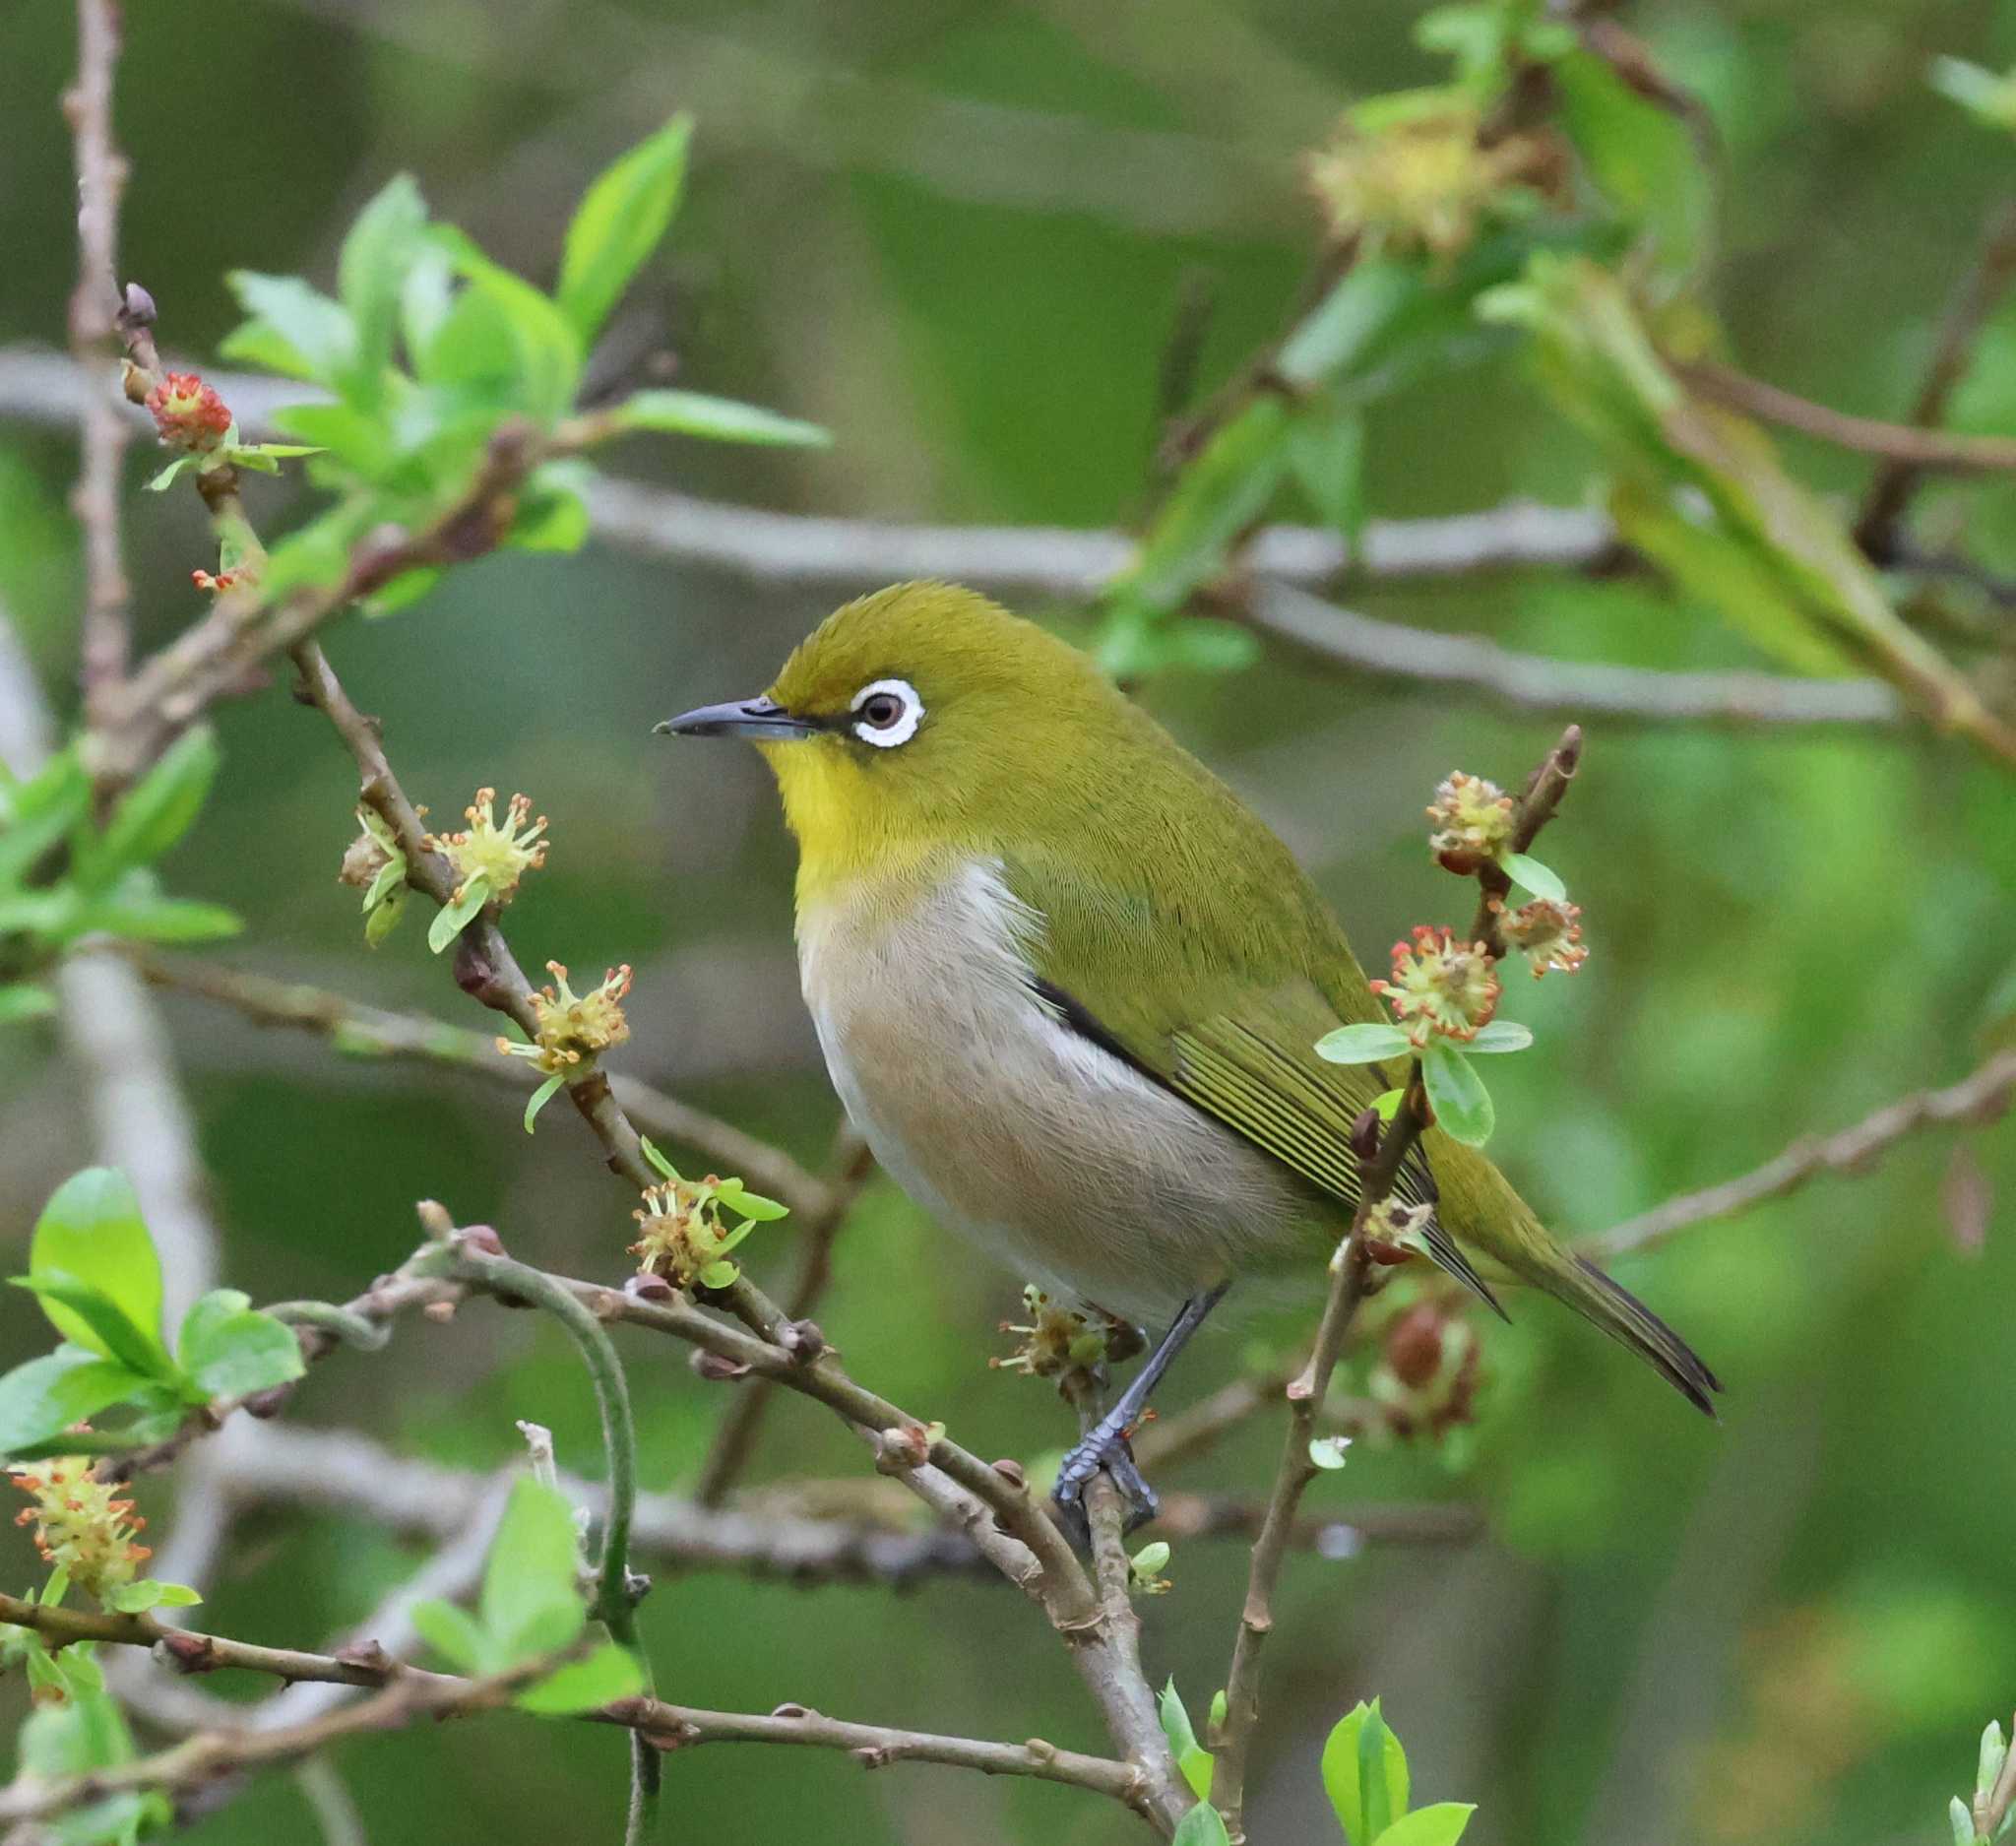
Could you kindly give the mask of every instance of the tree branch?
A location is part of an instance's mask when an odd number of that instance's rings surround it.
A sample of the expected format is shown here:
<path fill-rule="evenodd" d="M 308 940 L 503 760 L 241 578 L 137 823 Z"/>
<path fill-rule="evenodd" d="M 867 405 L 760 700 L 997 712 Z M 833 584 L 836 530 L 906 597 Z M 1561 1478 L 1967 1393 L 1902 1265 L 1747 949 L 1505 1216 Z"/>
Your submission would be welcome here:
<path fill-rule="evenodd" d="M 1997 473 L 2016 470 L 2016 438 L 1957 434 L 1886 422 L 1842 413 L 1712 361 L 1668 361 L 1676 376 L 1706 399 L 1845 449 L 1875 456 L 1924 472 Z"/>
<path fill-rule="evenodd" d="M 1978 338 L 2016 276 L 2016 198 L 2005 198 L 1993 209 L 1981 235 L 1975 257 L 1945 306 L 1928 368 L 1908 415 L 1910 424 L 1925 429 L 1942 421 L 1951 395 L 1970 370 Z M 1857 542 L 1879 564 L 1894 560 L 1897 531 L 1923 472 L 1918 465 L 1894 458 L 1885 460 L 1873 473 L 1854 530 Z"/>
<path fill-rule="evenodd" d="M 1853 1174 L 1864 1171 L 1900 1140 L 1921 1128 L 1932 1124 L 1987 1122 L 2003 1113 L 2016 1091 L 2016 1050 L 1993 1053 L 1968 1077 L 1946 1089 L 1920 1091 L 1885 1107 L 1851 1127 L 1826 1138 L 1803 1137 L 1749 1174 L 1674 1198 L 1577 1245 L 1593 1259 L 1603 1260 L 1646 1250 L 1688 1226 L 1728 1216 L 1791 1192 L 1821 1172 Z"/>

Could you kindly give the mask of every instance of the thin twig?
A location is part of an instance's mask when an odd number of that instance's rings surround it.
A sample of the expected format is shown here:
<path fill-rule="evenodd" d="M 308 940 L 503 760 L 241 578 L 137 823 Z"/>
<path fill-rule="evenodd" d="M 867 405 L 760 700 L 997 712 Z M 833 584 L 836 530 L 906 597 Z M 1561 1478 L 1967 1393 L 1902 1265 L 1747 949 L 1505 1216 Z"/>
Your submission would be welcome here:
<path fill-rule="evenodd" d="M 1803 1137 L 1752 1172 L 1704 1189 L 1676 1197 L 1577 1245 L 1593 1259 L 1608 1259 L 1648 1249 L 1688 1226 L 1728 1216 L 1788 1193 L 1822 1172 L 1853 1174 L 1866 1170 L 1896 1143 L 1922 1127 L 1935 1124 L 1987 1122 L 2006 1110 L 2016 1089 L 2016 1050 L 2003 1050 L 1989 1057 L 1968 1077 L 1946 1089 L 1921 1091 L 1884 1107 L 1849 1128 L 1825 1138 Z"/>
<path fill-rule="evenodd" d="M 78 188 L 79 277 L 68 310 L 72 356 L 88 380 L 79 409 L 81 471 L 71 503 L 83 530 L 86 594 L 81 630 L 81 672 L 88 715 L 95 719 L 127 670 L 130 645 L 129 588 L 123 566 L 120 508 L 121 468 L 131 428 L 112 392 L 109 366 L 116 345 L 120 296 L 116 267 L 120 201 L 129 169 L 113 139 L 113 94 L 121 32 L 116 0 L 77 0 L 79 66 L 76 84 L 64 96 L 64 109 L 73 131 Z"/>
<path fill-rule="evenodd" d="M 1677 377 L 1703 397 L 1745 414 L 1855 452 L 1873 455 L 1925 472 L 2003 472 L 2016 470 L 2016 438 L 1957 434 L 1881 421 L 1842 413 L 1720 364 L 1707 361 L 1670 361 Z"/>
<path fill-rule="evenodd" d="M 131 962 L 150 984 L 229 1008 L 255 1023 L 310 1031 L 326 1037 L 344 1053 L 434 1064 L 521 1091 L 536 1087 L 543 1079 L 528 1060 L 498 1055 L 493 1036 L 428 1017 L 370 1006 L 328 988 L 234 969 L 203 958 L 166 953 L 144 944 L 118 943 L 107 947 Z M 788 1204 L 800 1220 L 821 1223 L 834 1204 L 834 1189 L 776 1147 L 637 1078 L 611 1071 L 609 1080 L 617 1101 L 639 1129 L 662 1146 L 690 1146 L 759 1190 Z"/>
<path fill-rule="evenodd" d="M 33 1798 L 24 1784 L 0 1793 L 0 1818 L 41 1817 L 120 1788 L 186 1787 L 242 1769 L 306 1753 L 343 1735 L 426 1715 L 442 1717 L 490 1708 L 507 1692 L 549 1670 L 551 1661 L 536 1662 L 486 1682 L 414 1668 L 378 1650 L 360 1647 L 347 1656 L 264 1647 L 213 1634 L 162 1628 L 148 1616 L 122 1616 L 44 1606 L 0 1594 L 0 1623 L 35 1630 L 58 1647 L 81 1640 L 150 1648 L 177 1673 L 201 1675 L 231 1668 L 299 1683 L 367 1687 L 400 1696 L 332 1708 L 293 1725 L 204 1736 L 153 1758 L 105 1773 L 120 1780 L 57 1788 L 64 1798 L 32 1811 L 7 1804 Z M 637 1695 L 580 1715 L 584 1721 L 628 1727 L 657 1754 L 706 1743 L 757 1742 L 847 1751 L 867 1768 L 918 1760 L 1065 1783 L 1140 1806 L 1145 1780 L 1132 1764 L 1056 1749 L 1039 1738 L 1018 1746 L 844 1721 L 789 1703 L 764 1715 L 707 1710 Z"/>
<path fill-rule="evenodd" d="M 1331 603 L 1286 582 L 1260 580 L 1229 605 L 1228 612 L 1259 631 L 1323 659 L 1379 678 L 1460 688 L 1511 709 L 1555 714 L 1573 711 L 1637 724 L 1709 724 L 1735 727 L 1896 727 L 1905 715 L 1902 701 L 1888 685 L 1870 678 L 1825 679 L 1747 670 L 1678 671 L 1563 661 L 1515 652 L 1484 636 L 1443 633 L 1388 622 Z"/>
<path fill-rule="evenodd" d="M 1942 421 L 1950 398 L 1971 367 L 1977 340 L 2016 276 L 2016 198 L 2005 198 L 1992 210 L 1980 237 L 1974 260 L 1946 303 L 1928 367 L 1907 417 L 1910 424 L 1926 429 Z M 1874 471 L 1854 529 L 1857 541 L 1878 563 L 1891 561 L 1895 553 L 1898 529 L 1922 474 L 1913 463 L 1890 458 Z"/>

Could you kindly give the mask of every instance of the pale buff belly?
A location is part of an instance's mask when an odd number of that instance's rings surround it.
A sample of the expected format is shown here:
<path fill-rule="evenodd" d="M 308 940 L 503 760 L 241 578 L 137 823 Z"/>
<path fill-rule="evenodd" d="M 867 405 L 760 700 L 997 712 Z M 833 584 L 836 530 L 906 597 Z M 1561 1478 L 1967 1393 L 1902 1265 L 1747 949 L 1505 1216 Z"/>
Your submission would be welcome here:
<path fill-rule="evenodd" d="M 969 1238 L 1014 1274 L 1137 1318 L 1157 1318 L 1202 1288 L 1315 1247 L 1310 1198 L 1272 1159 L 1057 1020 L 1032 989 L 1023 946 L 1041 921 L 1017 904 L 986 865 L 973 865 L 904 905 L 863 903 L 799 919 L 802 983 L 837 1092 L 886 1171 L 933 1217 Z"/>

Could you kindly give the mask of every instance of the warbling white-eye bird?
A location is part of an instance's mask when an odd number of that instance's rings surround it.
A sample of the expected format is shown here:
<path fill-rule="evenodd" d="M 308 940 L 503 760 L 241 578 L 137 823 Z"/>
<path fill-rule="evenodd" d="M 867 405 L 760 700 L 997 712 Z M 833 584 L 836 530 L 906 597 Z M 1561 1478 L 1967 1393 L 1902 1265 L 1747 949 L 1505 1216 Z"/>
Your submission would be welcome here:
<path fill-rule="evenodd" d="M 1375 1066 L 1325 1063 L 1312 1047 L 1338 1025 L 1385 1018 L 1335 918 L 1279 838 L 1210 772 L 1070 646 L 965 588 L 917 582 L 848 603 L 799 645 L 764 696 L 692 710 L 658 727 L 680 735 L 749 737 L 773 768 L 799 851 L 795 924 L 803 987 L 835 1087 L 879 1162 L 921 1206 L 1022 1275 L 1099 1308 L 1168 1325 L 1132 1383 L 1063 1463 L 1055 1496 L 1074 1517 L 1085 1481 L 1104 1465 L 1144 1518 L 1155 1506 L 1125 1442 L 1174 1354 L 1233 1283 L 1305 1275 L 1316 1293 L 1360 1190 L 1351 1127 L 1389 1079 Z M 1496 1306 L 1465 1249 L 1564 1303 L 1646 1360 L 1704 1412 L 1719 1382 L 1690 1348 L 1635 1298 L 1555 1241 L 1485 1156 L 1430 1128 L 1396 1189 L 1411 1202 L 1431 1202 L 1430 1255 Z"/>

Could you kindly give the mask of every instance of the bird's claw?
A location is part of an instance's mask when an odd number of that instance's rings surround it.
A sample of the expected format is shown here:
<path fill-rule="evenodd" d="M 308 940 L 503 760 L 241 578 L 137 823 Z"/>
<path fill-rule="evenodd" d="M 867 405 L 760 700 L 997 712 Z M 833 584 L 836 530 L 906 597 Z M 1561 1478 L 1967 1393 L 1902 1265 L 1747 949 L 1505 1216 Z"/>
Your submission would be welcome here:
<path fill-rule="evenodd" d="M 1061 1523 L 1080 1549 L 1090 1549 L 1090 1526 L 1084 1502 L 1085 1490 L 1095 1475 L 1103 1469 L 1126 1503 L 1127 1513 L 1123 1529 L 1128 1534 L 1155 1517 L 1160 1508 L 1159 1498 L 1140 1471 L 1124 1432 L 1095 1429 L 1065 1455 L 1051 1495 Z"/>

